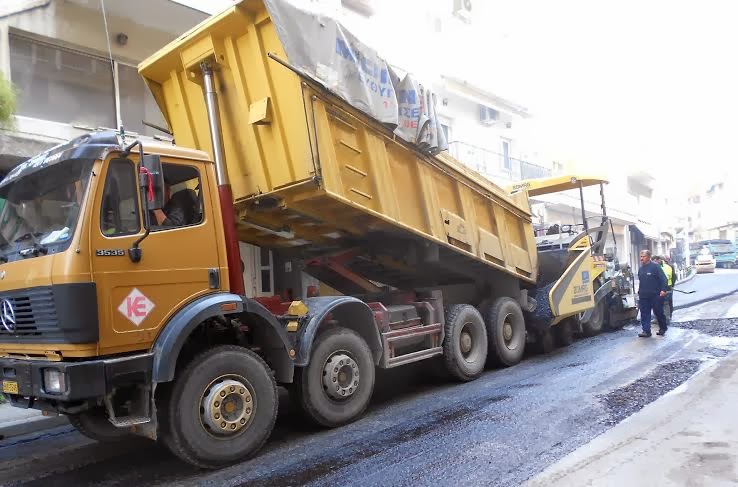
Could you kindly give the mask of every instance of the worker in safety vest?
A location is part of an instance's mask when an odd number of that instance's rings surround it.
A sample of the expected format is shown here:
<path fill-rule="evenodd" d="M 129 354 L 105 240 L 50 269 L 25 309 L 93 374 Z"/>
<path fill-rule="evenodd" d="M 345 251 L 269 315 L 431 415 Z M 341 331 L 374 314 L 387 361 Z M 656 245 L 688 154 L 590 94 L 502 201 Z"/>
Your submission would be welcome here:
<path fill-rule="evenodd" d="M 666 277 L 667 281 L 667 296 L 663 298 L 660 298 L 662 302 L 662 306 L 667 303 L 669 304 L 669 312 L 665 313 L 670 323 L 673 310 L 673 289 L 676 278 L 676 274 L 673 267 L 661 256 L 657 255 L 652 259 L 656 264 L 660 266 Z"/>

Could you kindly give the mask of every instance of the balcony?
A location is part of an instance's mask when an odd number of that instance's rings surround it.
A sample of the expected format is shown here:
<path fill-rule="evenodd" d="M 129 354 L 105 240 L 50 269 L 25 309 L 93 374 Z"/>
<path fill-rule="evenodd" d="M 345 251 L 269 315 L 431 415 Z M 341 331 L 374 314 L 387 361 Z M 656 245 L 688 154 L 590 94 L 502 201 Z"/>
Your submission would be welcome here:
<path fill-rule="evenodd" d="M 513 158 L 500 153 L 478 147 L 464 142 L 454 141 L 449 144 L 449 154 L 454 157 L 465 165 L 492 180 L 517 181 L 551 176 L 551 170 L 524 160 Z"/>

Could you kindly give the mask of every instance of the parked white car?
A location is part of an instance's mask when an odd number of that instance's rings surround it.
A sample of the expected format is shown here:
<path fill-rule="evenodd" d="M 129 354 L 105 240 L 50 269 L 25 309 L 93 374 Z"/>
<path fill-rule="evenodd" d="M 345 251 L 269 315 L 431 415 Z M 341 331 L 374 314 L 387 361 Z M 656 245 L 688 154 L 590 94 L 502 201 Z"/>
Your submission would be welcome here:
<path fill-rule="evenodd" d="M 699 252 L 696 258 L 695 265 L 698 273 L 714 273 L 716 266 L 716 260 L 707 247 L 703 247 Z"/>

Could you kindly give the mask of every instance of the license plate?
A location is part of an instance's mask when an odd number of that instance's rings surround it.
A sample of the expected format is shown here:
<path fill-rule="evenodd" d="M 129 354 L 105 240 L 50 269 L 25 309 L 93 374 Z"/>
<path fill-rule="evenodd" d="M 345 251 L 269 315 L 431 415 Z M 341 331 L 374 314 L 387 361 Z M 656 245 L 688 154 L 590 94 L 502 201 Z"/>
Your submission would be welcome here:
<path fill-rule="evenodd" d="M 3 381 L 2 386 L 3 384 L 3 393 L 14 394 L 18 394 L 19 392 L 18 383 L 14 381 Z"/>

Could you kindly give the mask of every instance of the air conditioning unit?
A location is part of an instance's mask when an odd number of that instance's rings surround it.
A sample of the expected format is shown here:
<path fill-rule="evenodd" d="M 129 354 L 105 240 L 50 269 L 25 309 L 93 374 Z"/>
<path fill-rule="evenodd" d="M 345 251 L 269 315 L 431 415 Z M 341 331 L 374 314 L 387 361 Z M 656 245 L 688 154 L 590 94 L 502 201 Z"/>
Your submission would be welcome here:
<path fill-rule="evenodd" d="M 471 0 L 454 0 L 453 10 L 453 14 L 463 21 L 467 23 L 471 23 L 471 13 L 472 11 Z"/>
<path fill-rule="evenodd" d="M 479 105 L 480 113 L 480 122 L 484 125 L 493 125 L 497 122 L 499 114 L 495 109 L 483 105 Z"/>

